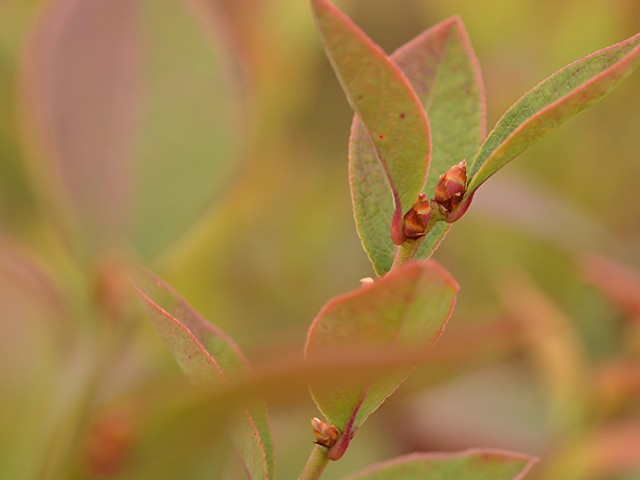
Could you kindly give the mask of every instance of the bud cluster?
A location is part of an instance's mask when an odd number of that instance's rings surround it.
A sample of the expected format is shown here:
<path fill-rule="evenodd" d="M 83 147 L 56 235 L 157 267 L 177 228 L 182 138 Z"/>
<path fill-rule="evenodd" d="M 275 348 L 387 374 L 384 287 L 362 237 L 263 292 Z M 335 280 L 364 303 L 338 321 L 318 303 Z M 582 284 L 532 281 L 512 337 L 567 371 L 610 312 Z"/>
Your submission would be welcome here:
<path fill-rule="evenodd" d="M 425 193 L 420 193 L 416 202 L 407 212 L 402 219 L 395 211 L 391 231 L 392 240 L 397 245 L 401 245 L 406 239 L 416 240 L 425 236 L 428 232 L 430 221 L 441 220 L 452 223 L 459 219 L 466 211 L 472 199 L 472 195 L 465 197 L 467 180 L 466 169 L 466 161 L 462 160 L 461 162 L 451 167 L 444 173 L 440 177 L 435 188 L 434 197 L 429 201 Z"/>

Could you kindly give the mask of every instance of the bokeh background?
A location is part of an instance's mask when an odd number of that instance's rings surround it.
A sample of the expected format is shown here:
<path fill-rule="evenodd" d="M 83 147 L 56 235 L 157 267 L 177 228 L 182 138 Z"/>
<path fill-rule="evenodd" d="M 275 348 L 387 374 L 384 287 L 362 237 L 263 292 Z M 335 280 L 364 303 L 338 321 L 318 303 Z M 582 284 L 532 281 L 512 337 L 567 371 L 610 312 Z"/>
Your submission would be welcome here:
<path fill-rule="evenodd" d="M 347 178 L 347 137 L 352 114 L 323 53 L 306 0 L 2 0 L 0 12 L 0 479 L 78 478 L 157 479 L 243 478 L 216 425 L 203 421 L 202 412 L 184 407 L 194 395 L 152 326 L 131 304 L 124 271 L 131 264 L 145 264 L 175 286 L 195 308 L 231 335 L 258 367 L 276 358 L 300 355 L 310 321 L 326 299 L 353 288 L 372 272 L 354 229 Z M 530 479 L 640 480 L 640 202 L 637 197 L 640 168 L 640 75 L 636 72 L 607 98 L 534 146 L 480 189 L 468 214 L 453 228 L 435 256 L 462 284 L 456 312 L 432 356 L 361 429 L 345 457 L 327 469 L 326 479 L 337 478 L 369 464 L 411 451 L 456 450 L 482 445 L 540 455 Z M 640 31 L 640 3 L 634 0 L 394 0 L 335 1 L 388 53 L 433 24 L 457 13 L 463 18 L 486 79 L 488 128 L 521 94 L 565 64 Z M 313 444 L 308 420 L 317 413 L 312 401 L 298 385 L 273 384 L 271 410 L 279 478 L 296 478 Z"/>

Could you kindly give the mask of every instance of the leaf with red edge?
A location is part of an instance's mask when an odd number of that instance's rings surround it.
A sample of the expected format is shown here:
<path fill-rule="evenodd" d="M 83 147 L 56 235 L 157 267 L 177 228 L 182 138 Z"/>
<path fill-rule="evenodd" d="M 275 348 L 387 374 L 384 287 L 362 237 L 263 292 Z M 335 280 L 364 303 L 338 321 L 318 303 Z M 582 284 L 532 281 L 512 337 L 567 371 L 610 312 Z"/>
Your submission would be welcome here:
<path fill-rule="evenodd" d="M 511 160 L 560 125 L 598 101 L 611 91 L 640 64 L 640 33 L 621 42 L 603 49 L 574 62 L 561 69 L 540 83 L 518 100 L 502 117 L 488 136 L 468 169 L 468 188 L 467 195 L 471 195 L 482 183 Z"/>
<path fill-rule="evenodd" d="M 407 351 L 423 351 L 437 341 L 453 309 L 458 288 L 452 277 L 440 266 L 432 262 L 411 262 L 368 285 L 330 300 L 320 311 L 310 327 L 304 357 L 311 360 L 392 349 Z M 342 435 L 328 456 L 332 458 L 341 456 L 353 434 L 372 412 L 376 410 L 410 373 L 413 367 L 407 367 L 394 373 L 363 378 L 359 381 L 343 382 L 338 378 L 328 388 L 326 379 L 316 387 L 311 385 L 311 393 L 320 410 L 330 422 L 339 428 Z"/>
<path fill-rule="evenodd" d="M 443 21 L 420 34 L 393 53 L 390 57 L 404 73 L 412 85 L 428 115 L 431 129 L 432 147 L 431 159 L 424 192 L 431 198 L 440 175 L 463 159 L 472 159 L 485 136 L 485 95 L 479 64 L 461 19 L 456 16 Z M 386 191 L 386 176 L 376 157 L 375 152 L 354 116 L 349 147 L 349 160 L 352 196 L 357 228 L 364 247 L 378 275 L 388 271 L 392 263 L 395 248 L 388 234 L 388 226 L 392 218 L 393 205 Z M 415 258 L 428 258 L 437 247 L 449 228 L 448 224 L 440 222 L 431 231 L 423 241 Z"/>
<path fill-rule="evenodd" d="M 394 200 L 392 234 L 396 245 L 404 240 L 402 232 L 402 215 L 415 203 L 424 183 L 429 164 L 430 146 L 429 127 L 425 112 L 415 92 L 404 75 L 379 46 L 375 43 L 342 12 L 327 0 L 311 0 L 318 28 L 323 38 L 325 49 L 350 104 L 360 121 L 363 142 L 368 142 L 371 146 L 373 156 L 380 162 L 387 181 L 376 193 L 380 198 Z M 352 172 L 352 186 L 366 181 L 366 172 Z M 386 226 L 388 237 L 391 221 Z M 353 207 L 359 209 L 357 201 Z"/>
<path fill-rule="evenodd" d="M 375 465 L 347 478 L 347 480 L 475 480 L 520 480 L 527 474 L 538 460 L 534 457 L 522 454 L 490 449 L 473 449 L 457 453 L 419 453 L 408 455 Z"/>
<path fill-rule="evenodd" d="M 155 327 L 176 358 L 183 372 L 196 385 L 211 385 L 248 370 L 248 361 L 232 340 L 222 331 L 206 320 L 194 310 L 169 286 L 150 272 L 144 271 L 135 276 L 134 285 L 139 296 Z M 271 436 L 266 409 L 263 405 L 254 403 L 245 407 L 231 431 L 232 437 L 241 455 L 248 473 L 252 479 L 273 479 L 274 461 Z"/>

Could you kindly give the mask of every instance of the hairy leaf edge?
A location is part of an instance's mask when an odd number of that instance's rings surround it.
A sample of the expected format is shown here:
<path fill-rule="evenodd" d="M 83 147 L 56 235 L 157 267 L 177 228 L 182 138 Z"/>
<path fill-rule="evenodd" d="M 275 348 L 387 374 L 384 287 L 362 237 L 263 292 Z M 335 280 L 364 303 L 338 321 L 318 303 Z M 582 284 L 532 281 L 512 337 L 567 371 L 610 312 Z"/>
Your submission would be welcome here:
<path fill-rule="evenodd" d="M 432 343 L 429 346 L 428 350 L 434 347 L 442 335 L 454 311 L 457 300 L 457 295 L 460 289 L 459 285 L 451 274 L 442 266 L 438 263 L 432 260 L 426 260 L 424 261 L 415 261 L 409 263 L 401 269 L 391 272 L 368 285 L 364 285 L 333 298 L 323 305 L 310 326 L 304 350 L 306 357 L 312 335 L 325 312 L 335 307 L 336 305 L 363 294 L 369 290 L 376 288 L 378 282 L 384 282 L 401 275 L 408 269 L 415 268 L 419 269 L 426 268 L 431 268 L 447 283 L 453 288 L 454 294 L 446 316 Z M 417 366 L 413 366 L 391 392 L 385 396 L 375 408 L 359 422 L 354 431 L 393 394 L 408 377 Z M 312 398 L 318 409 L 326 418 L 331 418 L 323 411 L 312 392 L 311 394 Z M 355 418 L 360 409 L 362 403 L 362 399 L 356 406 L 352 416 Z M 367 393 L 365 388 L 363 396 Z"/>
<path fill-rule="evenodd" d="M 467 197 L 472 195 L 486 180 L 542 138 L 537 139 L 534 143 L 508 161 L 502 166 L 478 183 L 477 179 L 487 163 L 494 155 L 498 151 L 533 120 L 541 116 L 548 111 L 553 109 L 559 104 L 578 95 L 580 91 L 596 82 L 602 77 L 624 67 L 638 55 L 640 55 L 640 45 L 635 45 L 625 56 L 609 67 L 556 100 L 547 105 L 528 118 L 515 129 L 485 159 L 482 164 L 477 165 L 478 156 L 482 151 L 482 145 L 471 165 L 468 184 Z M 501 123 L 505 116 L 515 109 L 522 100 L 546 82 L 561 74 L 566 70 L 579 63 L 626 44 L 631 44 L 640 41 L 640 32 L 616 44 L 608 46 L 576 60 L 566 65 L 538 83 L 524 94 L 503 114 L 487 137 L 491 135 Z M 601 100 L 608 92 L 590 104 L 585 109 Z M 574 115 L 581 114 L 583 110 Z"/>
<path fill-rule="evenodd" d="M 310 0 L 315 11 L 330 11 L 344 22 L 366 44 L 385 62 L 396 78 L 404 85 L 415 105 L 425 128 L 427 144 L 427 152 L 425 158 L 425 170 L 422 182 L 422 186 L 415 196 L 421 191 L 424 186 L 428 172 L 431 154 L 431 135 L 428 117 L 422 104 L 410 81 L 402 71 L 382 48 L 377 44 L 343 12 L 328 0 Z M 391 176 L 386 162 L 380 155 L 372 135 L 365 123 L 360 120 L 374 151 L 386 174 L 395 203 L 395 215 L 404 214 L 404 207 L 400 200 L 400 195 Z M 341 76 L 337 75 L 340 83 L 351 107 L 356 113 L 356 118 L 361 119 L 360 112 L 347 89 L 343 85 Z M 333 60 L 329 54 L 330 61 L 333 66 Z"/>
<path fill-rule="evenodd" d="M 357 480 L 367 474 L 372 473 L 379 469 L 404 463 L 415 460 L 443 460 L 456 459 L 475 455 L 506 459 L 526 462 L 522 470 L 513 480 L 521 480 L 532 469 L 535 464 L 539 462 L 539 458 L 534 456 L 524 454 L 505 450 L 488 448 L 473 448 L 457 452 L 442 452 L 414 453 L 398 457 L 372 465 L 346 478 L 345 480 Z"/>

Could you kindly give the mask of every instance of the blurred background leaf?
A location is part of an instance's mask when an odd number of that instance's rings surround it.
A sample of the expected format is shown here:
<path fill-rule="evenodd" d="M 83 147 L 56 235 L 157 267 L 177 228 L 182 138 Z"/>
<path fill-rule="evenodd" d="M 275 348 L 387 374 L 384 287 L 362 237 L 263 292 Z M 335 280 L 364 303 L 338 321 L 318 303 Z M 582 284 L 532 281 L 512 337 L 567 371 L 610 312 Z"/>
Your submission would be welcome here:
<path fill-rule="evenodd" d="M 464 478 L 470 480 L 497 479 L 512 480 L 521 478 L 536 463 L 534 458 L 524 456 L 503 451 L 480 450 L 476 451 L 469 450 L 460 454 L 450 455 L 426 454 L 415 454 L 397 458 L 377 465 L 350 478 L 354 480 L 383 480 L 387 479 L 408 480 L 418 479 L 433 480 L 448 478 Z"/>
<path fill-rule="evenodd" d="M 242 108 L 232 65 L 232 56 L 221 29 L 215 27 L 212 9 L 201 3 L 125 2 L 58 0 L 49 4 L 36 27 L 26 53 L 24 81 L 26 111 L 32 140 L 39 143 L 39 161 L 32 169 L 47 201 L 54 204 L 53 211 L 66 227 L 66 239 L 79 249 L 82 258 L 102 250 L 132 247 L 146 258 L 175 240 L 202 214 L 225 183 L 237 158 L 234 149 L 237 145 Z"/>

